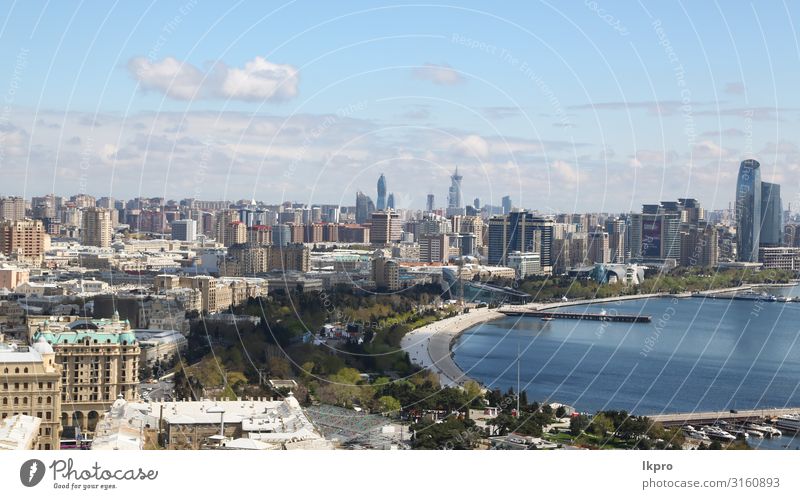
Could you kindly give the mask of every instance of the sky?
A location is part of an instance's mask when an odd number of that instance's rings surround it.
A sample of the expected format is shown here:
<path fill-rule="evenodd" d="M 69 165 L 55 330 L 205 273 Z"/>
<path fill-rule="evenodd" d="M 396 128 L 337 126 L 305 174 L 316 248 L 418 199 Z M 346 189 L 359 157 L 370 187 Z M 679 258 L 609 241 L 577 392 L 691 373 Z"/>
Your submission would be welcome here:
<path fill-rule="evenodd" d="M 800 74 L 799 5 L 786 2 L 645 2 L 627 1 L 402 3 L 373 1 L 213 2 L 198 0 L 140 2 L 0 1 L 0 195 L 89 194 L 126 199 L 137 196 L 218 200 L 248 199 L 353 205 L 358 189 L 375 198 L 376 182 L 382 172 L 399 208 L 423 208 L 429 192 L 444 206 L 450 176 L 457 165 L 463 177 L 463 199 L 498 205 L 509 194 L 515 206 L 548 212 L 637 211 L 641 204 L 686 197 L 696 197 L 708 209 L 727 208 L 733 200 L 738 162 L 751 157 L 760 160 L 763 180 L 781 183 L 784 206 L 800 207 L 798 130 Z"/>

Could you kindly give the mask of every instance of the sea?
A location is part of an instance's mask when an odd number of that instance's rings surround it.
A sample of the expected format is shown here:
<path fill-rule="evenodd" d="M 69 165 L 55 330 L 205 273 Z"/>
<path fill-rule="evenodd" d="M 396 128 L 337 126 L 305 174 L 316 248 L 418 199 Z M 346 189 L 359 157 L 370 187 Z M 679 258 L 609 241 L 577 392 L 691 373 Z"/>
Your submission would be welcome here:
<path fill-rule="evenodd" d="M 508 317 L 476 326 L 464 332 L 453 345 L 453 359 L 467 375 L 488 387 L 506 390 L 511 388 L 524 390 L 529 400 L 566 403 L 580 411 L 625 410 L 637 415 L 705 411 L 721 411 L 800 406 L 800 302 L 661 297 L 562 307 L 559 311 L 650 315 L 651 323 L 630 323 L 603 321 L 556 319 L 548 322 L 532 317 Z M 777 439 L 751 440 L 750 445 L 761 448 L 800 448 L 800 437 L 787 436 Z M 778 296 L 799 296 L 799 287 L 763 288 L 766 293 Z"/>

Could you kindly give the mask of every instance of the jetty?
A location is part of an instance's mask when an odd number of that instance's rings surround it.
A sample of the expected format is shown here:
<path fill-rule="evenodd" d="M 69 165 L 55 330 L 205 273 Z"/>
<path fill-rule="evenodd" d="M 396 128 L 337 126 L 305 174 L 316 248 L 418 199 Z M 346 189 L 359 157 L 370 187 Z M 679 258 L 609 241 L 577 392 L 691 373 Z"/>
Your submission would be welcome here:
<path fill-rule="evenodd" d="M 663 414 L 646 416 L 652 421 L 661 423 L 664 427 L 683 426 L 681 425 L 712 424 L 720 421 L 735 422 L 741 422 L 765 420 L 775 418 L 787 414 L 793 414 L 800 413 L 800 408 L 774 408 L 770 409 L 739 410 L 733 411 L 715 411 Z"/>
<path fill-rule="evenodd" d="M 507 316 L 532 317 L 555 319 L 590 320 L 599 321 L 637 323 L 649 323 L 653 319 L 648 315 L 637 315 L 617 314 L 578 312 L 567 312 L 555 310 L 525 310 L 515 309 L 508 310 L 502 309 L 499 311 Z"/>

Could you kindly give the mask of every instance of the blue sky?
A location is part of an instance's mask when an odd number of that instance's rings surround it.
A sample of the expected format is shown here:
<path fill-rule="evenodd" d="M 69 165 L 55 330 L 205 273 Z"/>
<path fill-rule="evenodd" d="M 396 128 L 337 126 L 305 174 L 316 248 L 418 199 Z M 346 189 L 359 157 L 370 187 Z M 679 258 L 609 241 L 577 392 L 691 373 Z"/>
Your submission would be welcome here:
<path fill-rule="evenodd" d="M 36 195 L 51 191 L 67 194 L 81 190 L 123 198 L 139 195 L 217 199 L 250 198 L 352 204 L 357 189 L 373 194 L 379 173 L 386 173 L 390 189 L 408 207 L 421 208 L 429 191 L 444 202 L 449 172 L 458 164 L 464 174 L 464 198 L 496 203 L 509 193 L 517 205 L 547 211 L 627 211 L 647 202 L 690 196 L 713 208 L 727 207 L 732 198 L 738 162 L 745 156 L 761 160 L 765 177 L 782 183 L 785 204 L 797 197 L 800 155 L 796 146 L 800 50 L 797 38 L 797 7 L 778 2 L 614 2 L 610 1 L 407 4 L 392 2 L 189 2 L 1 2 L 3 24 L 0 28 L 0 91 L 4 96 L 0 117 L 0 172 L 5 177 L 0 194 Z"/>

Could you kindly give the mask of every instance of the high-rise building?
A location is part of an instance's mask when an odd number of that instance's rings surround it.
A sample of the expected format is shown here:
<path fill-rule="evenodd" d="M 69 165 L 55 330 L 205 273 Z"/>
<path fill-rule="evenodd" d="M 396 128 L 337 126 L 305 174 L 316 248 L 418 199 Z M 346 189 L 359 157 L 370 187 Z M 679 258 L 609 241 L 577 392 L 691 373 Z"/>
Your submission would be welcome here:
<path fill-rule="evenodd" d="M 196 220 L 187 219 L 183 220 L 177 220 L 171 223 L 172 238 L 173 240 L 186 241 L 194 241 L 196 238 L 197 224 Z"/>
<path fill-rule="evenodd" d="M 759 245 L 766 247 L 777 247 L 782 245 L 783 239 L 783 214 L 780 190 L 780 185 L 772 183 L 761 182 L 761 219 L 760 240 Z"/>
<path fill-rule="evenodd" d="M 473 202 L 473 207 L 478 211 L 480 211 L 481 206 L 480 203 L 480 199 L 476 197 Z"/>
<path fill-rule="evenodd" d="M 705 222 L 701 222 L 698 224 L 686 224 L 681 230 L 681 241 L 680 266 L 716 267 L 719 257 L 718 244 L 718 233 L 715 227 Z"/>
<path fill-rule="evenodd" d="M 423 234 L 419 236 L 419 258 L 421 262 L 432 263 L 446 263 L 449 259 L 449 254 L 450 240 L 448 234 L 441 233 L 439 234 Z"/>
<path fill-rule="evenodd" d="M 234 243 L 232 243 L 226 239 L 228 228 L 231 223 L 240 221 L 238 210 L 226 209 L 218 213 L 215 219 L 215 238 L 217 242 L 227 247 Z"/>
<path fill-rule="evenodd" d="M 493 265 L 506 265 L 508 254 L 514 251 L 525 253 L 536 252 L 540 254 L 542 269 L 544 273 L 550 273 L 552 269 L 551 248 L 552 244 L 554 223 L 551 219 L 544 218 L 523 210 L 510 213 L 506 215 L 494 216 L 489 220 L 488 241 L 489 248 L 488 255 L 488 264 Z"/>
<path fill-rule="evenodd" d="M 511 213 L 512 207 L 512 202 L 510 196 L 503 196 L 501 202 L 503 214 L 506 214 Z"/>
<path fill-rule="evenodd" d="M 462 188 L 461 184 L 463 177 L 458 173 L 458 168 L 457 166 L 454 173 L 451 177 L 451 184 L 448 193 L 448 209 L 458 209 L 462 207 L 462 203 L 461 199 L 462 193 Z"/>
<path fill-rule="evenodd" d="M 284 246 L 290 244 L 292 239 L 292 231 L 290 226 L 286 224 L 277 224 L 272 229 L 272 244 L 275 246 Z"/>
<path fill-rule="evenodd" d="M 381 174 L 378 180 L 377 185 L 377 210 L 382 211 L 387 210 L 387 188 L 385 176 Z"/>
<path fill-rule="evenodd" d="M 100 248 L 110 247 L 112 240 L 113 228 L 110 211 L 103 208 L 86 208 L 82 214 L 82 244 L 88 246 L 102 247 Z"/>
<path fill-rule="evenodd" d="M 370 241 L 372 244 L 385 245 L 390 243 L 400 241 L 402 233 L 402 226 L 397 213 L 392 211 L 386 212 L 377 211 L 372 214 L 370 221 Z"/>
<path fill-rule="evenodd" d="M 359 191 L 356 196 L 356 223 L 361 224 L 368 222 L 371 215 L 375 210 L 375 206 L 370 197 Z"/>
<path fill-rule="evenodd" d="M 272 228 L 264 225 L 254 225 L 247 228 L 247 243 L 253 245 L 268 245 L 272 244 Z"/>
<path fill-rule="evenodd" d="M 595 263 L 610 263 L 609 234 L 599 228 L 588 233 L 588 252 L 587 257 L 590 262 Z"/>
<path fill-rule="evenodd" d="M 395 208 L 395 198 L 393 193 L 388 194 L 387 203 L 387 209 L 390 210 L 394 210 Z"/>
<path fill-rule="evenodd" d="M 391 291 L 400 290 L 399 267 L 396 261 L 386 258 L 380 251 L 372 258 L 372 278 L 375 283 L 376 288 Z"/>
<path fill-rule="evenodd" d="M 426 212 L 433 212 L 435 207 L 435 198 L 434 194 L 429 194 L 427 195 L 426 206 Z"/>
<path fill-rule="evenodd" d="M 0 220 L 17 220 L 25 218 L 25 202 L 24 198 L 11 196 L 13 197 L 6 197 L 0 198 Z"/>
<path fill-rule="evenodd" d="M 19 219 L 15 220 L 7 220 L 0 222 L 0 252 L 7 257 L 15 257 L 17 261 L 35 264 L 42 264 L 44 252 L 49 248 L 49 236 L 45 231 L 41 220 Z"/>
<path fill-rule="evenodd" d="M 738 175 L 736 197 L 735 213 L 737 228 L 737 255 L 739 261 L 754 262 L 758 261 L 758 252 L 760 244 L 761 214 L 762 203 L 761 199 L 762 193 L 760 167 L 759 162 L 753 159 L 748 159 L 741 162 Z"/>
<path fill-rule="evenodd" d="M 41 418 L 38 434 L 38 450 L 56 450 L 60 448 L 62 395 L 61 384 L 61 368 L 56 361 L 52 347 L 45 342 L 39 341 L 30 346 L 19 346 L 0 343 L 0 372 L 2 372 L 2 383 L 0 383 L 0 420 L 19 414 Z"/>
<path fill-rule="evenodd" d="M 225 245 L 229 247 L 235 244 L 244 244 L 247 240 L 247 227 L 242 221 L 233 221 L 227 225 L 224 237 Z"/>

